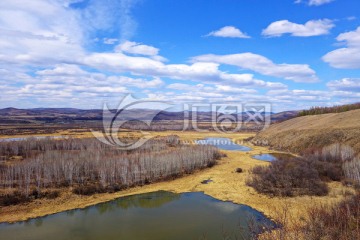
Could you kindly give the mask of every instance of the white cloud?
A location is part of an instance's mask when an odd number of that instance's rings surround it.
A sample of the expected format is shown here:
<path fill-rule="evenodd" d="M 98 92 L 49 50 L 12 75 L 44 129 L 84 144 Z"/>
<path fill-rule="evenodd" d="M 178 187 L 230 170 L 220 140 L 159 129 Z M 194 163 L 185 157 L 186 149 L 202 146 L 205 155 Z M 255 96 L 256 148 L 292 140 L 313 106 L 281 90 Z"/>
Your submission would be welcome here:
<path fill-rule="evenodd" d="M 327 86 L 331 89 L 339 91 L 345 91 L 356 92 L 360 92 L 360 79 L 350 78 L 344 78 L 340 80 L 331 81 L 327 83 Z"/>
<path fill-rule="evenodd" d="M 360 69 L 360 26 L 354 31 L 346 32 L 339 35 L 336 39 L 340 42 L 344 42 L 346 45 L 346 47 L 337 49 L 326 54 L 322 59 L 333 67 L 337 68 L 354 69 Z"/>
<path fill-rule="evenodd" d="M 354 100 L 360 97 L 354 90 L 358 86 L 355 79 L 333 81 L 328 84 L 331 91 L 325 92 L 289 90 L 287 85 L 279 82 L 264 81 L 256 78 L 250 71 L 254 71 L 269 76 L 278 77 L 299 82 L 314 82 L 318 80 L 314 71 L 307 64 L 278 64 L 260 55 L 249 53 L 219 56 L 215 55 L 207 55 L 196 57 L 194 63 L 167 64 L 156 47 L 140 43 L 128 41 L 136 31 L 136 23 L 132 17 L 131 10 L 138 0 L 87 0 L 85 9 L 72 9 L 69 4 L 83 0 L 38 0 L 34 1 L 14 0 L 1 0 L 0 5 L 0 60 L 2 64 L 0 71 L 1 97 L 0 106 L 31 107 L 63 107 L 100 108 L 104 99 L 117 102 L 123 94 L 131 92 L 165 100 L 171 99 L 178 102 L 205 101 L 271 101 L 275 103 L 298 104 L 298 101 L 316 102 L 327 101 L 332 97 L 341 97 Z M 347 42 L 347 49 L 352 51 L 359 48 L 357 31 L 355 31 L 339 35 L 338 40 Z M 234 27 L 229 26 L 213 32 L 213 36 L 228 37 L 249 37 Z M 90 52 L 103 43 L 114 44 L 115 52 Z M 239 73 L 221 70 L 221 64 L 234 65 L 246 70 Z M 165 85 L 162 77 L 170 78 L 165 81 L 178 80 L 184 82 Z M 270 90 L 266 96 L 259 92 Z M 354 51 L 351 62 L 358 55 Z M 97 33 L 101 32 L 101 38 Z"/>
<path fill-rule="evenodd" d="M 309 3 L 307 3 L 311 6 L 318 6 L 326 4 L 331 2 L 335 0 L 309 0 Z"/>
<path fill-rule="evenodd" d="M 194 88 L 194 86 L 192 85 L 181 83 L 172 83 L 174 84 L 170 84 L 165 87 L 169 89 L 180 90 L 188 90 Z"/>
<path fill-rule="evenodd" d="M 249 38 L 251 37 L 247 35 L 237 28 L 233 26 L 226 26 L 216 31 L 213 31 L 206 35 L 207 36 L 221 37 L 228 38 Z"/>
<path fill-rule="evenodd" d="M 114 38 L 104 38 L 103 40 L 104 44 L 112 45 L 116 43 L 117 41 L 118 43 L 118 39 Z"/>
<path fill-rule="evenodd" d="M 34 79 L 33 83 L 37 82 L 41 83 L 54 84 L 62 84 L 70 86 L 86 86 L 113 87 L 117 88 L 121 86 L 125 87 L 148 88 L 153 88 L 160 87 L 165 83 L 159 78 L 152 78 L 151 80 L 144 78 L 135 78 L 131 77 L 123 76 L 112 75 L 108 76 L 104 74 L 95 72 L 89 72 L 82 70 L 78 65 L 61 64 L 52 69 L 47 69 L 36 72 L 37 76 L 36 80 Z"/>
<path fill-rule="evenodd" d="M 287 101 L 290 103 L 295 103 L 301 101 L 308 102 L 306 101 L 313 102 L 327 102 L 331 101 L 332 95 L 332 93 L 328 91 L 318 91 L 310 90 L 296 89 L 294 90 L 285 89 L 281 90 L 272 90 L 268 91 L 267 96 L 271 97 L 271 101 L 277 102 L 282 101 Z M 293 100 L 295 99 L 296 101 Z"/>
<path fill-rule="evenodd" d="M 360 46 L 360 27 L 359 27 L 354 31 L 346 32 L 339 35 L 337 38 L 338 41 L 345 41 L 349 47 L 355 47 L 359 48 Z"/>
<path fill-rule="evenodd" d="M 256 93 L 258 92 L 254 89 L 243 88 L 239 88 L 227 85 L 216 85 L 216 91 L 220 92 L 229 93 L 233 93 L 237 94 L 242 93 Z"/>
<path fill-rule="evenodd" d="M 172 94 L 178 100 L 189 101 L 193 100 L 194 101 L 199 101 L 218 102 L 231 101 L 236 102 L 243 101 L 244 98 L 248 100 L 256 98 L 258 92 L 254 89 L 244 88 L 240 88 L 232 86 L 227 85 L 215 84 L 210 85 L 198 84 L 194 85 L 179 83 L 174 83 L 167 86 L 166 88 L 181 91 L 180 93 Z"/>
<path fill-rule="evenodd" d="M 311 20 L 305 23 L 306 24 L 301 24 L 293 23 L 287 20 L 283 20 L 274 22 L 270 24 L 267 28 L 262 31 L 263 36 L 275 37 L 279 37 L 285 34 L 289 34 L 292 36 L 303 37 L 316 36 L 328 34 L 331 29 L 335 26 L 331 20 L 327 19 L 320 20 Z"/>
<path fill-rule="evenodd" d="M 357 17 L 355 16 L 351 16 L 344 18 L 349 21 L 353 21 L 357 19 Z"/>
<path fill-rule="evenodd" d="M 115 49 L 116 51 L 121 52 L 127 53 L 134 54 L 149 56 L 153 56 L 158 55 L 159 49 L 152 46 L 146 45 L 139 43 L 129 41 L 125 41 L 117 46 Z"/>
<path fill-rule="evenodd" d="M 122 76 L 111 76 L 107 78 L 107 82 L 111 83 L 120 84 L 124 86 L 128 86 L 128 87 L 132 86 L 138 88 L 158 88 L 165 84 L 164 83 L 160 78 L 156 78 L 156 77 L 151 80 L 148 80 L 140 78 L 133 78 Z"/>
<path fill-rule="evenodd" d="M 194 61 L 209 62 L 219 63 L 237 66 L 241 68 L 251 70 L 265 75 L 283 78 L 289 80 L 297 82 L 314 82 L 318 81 L 315 71 L 310 68 L 308 64 L 275 64 L 270 60 L 263 56 L 251 53 L 239 53 L 241 54 L 219 55 L 213 55 L 213 54 L 198 56 L 193 58 Z"/>
<path fill-rule="evenodd" d="M 219 93 L 237 93 L 235 94 L 244 93 L 256 93 L 258 92 L 254 89 L 244 88 L 232 87 L 234 86 L 216 84 L 212 86 L 206 86 L 203 84 L 192 85 L 180 83 L 172 83 L 174 84 L 170 84 L 165 88 L 171 89 L 192 92 L 196 91 L 197 93 L 195 94 L 210 93 L 208 92 Z"/>
<path fill-rule="evenodd" d="M 55 76 L 74 75 L 78 76 L 87 75 L 88 73 L 80 68 L 80 67 L 76 65 L 64 64 L 57 64 L 55 68 L 51 69 L 40 70 L 35 73 L 38 75 Z"/>
<path fill-rule="evenodd" d="M 4 83 L 2 86 L 2 93 L 1 98 L 7 100 L 1 104 L 2 107 L 11 106 L 11 102 L 22 103 L 20 107 L 28 107 L 37 102 L 41 106 L 49 106 L 62 107 L 66 106 L 87 108 L 92 107 L 101 108 L 102 100 L 111 98 L 118 101 L 122 94 L 139 91 L 139 89 L 152 89 L 161 87 L 164 83 L 160 78 L 147 78 L 120 76 L 108 76 L 104 74 L 95 72 L 88 72 L 75 65 L 61 64 L 54 68 L 37 71 L 33 77 L 25 74 L 10 74 L 8 70 L 0 69 L 0 82 L 4 77 Z M 18 80 L 16 87 L 11 84 Z"/>
<path fill-rule="evenodd" d="M 348 91 L 333 91 L 332 94 L 333 97 L 337 97 L 341 99 L 339 100 L 345 103 L 342 104 L 346 103 L 360 102 L 360 92 Z"/>
<path fill-rule="evenodd" d="M 318 6 L 330 3 L 334 1 L 335 0 L 309 0 L 305 2 L 310 6 Z M 294 3 L 298 4 L 303 2 L 303 0 L 296 0 Z"/>
<path fill-rule="evenodd" d="M 18 83 L 16 84 L 23 83 L 32 82 L 32 78 L 29 74 L 25 73 L 25 70 L 20 68 L 21 69 L 15 68 L 16 69 L 11 68 L 3 69 L 5 68 L 0 68 L 0 84 L 2 84 L 1 88 L 6 87 L 6 84 L 13 83 L 13 84 Z"/>
<path fill-rule="evenodd" d="M 196 81 L 206 83 L 220 83 L 224 82 L 228 84 L 245 87 L 253 87 L 253 86 L 265 88 L 277 88 L 282 87 L 285 85 L 280 83 L 267 82 L 260 80 L 254 78 L 253 74 L 231 74 L 219 70 L 219 64 L 209 61 L 198 61 L 190 65 L 184 64 L 164 64 L 164 63 L 147 57 L 129 56 L 122 53 L 95 53 L 86 57 L 83 61 L 84 64 L 94 68 L 117 72 L 129 72 L 136 75 L 163 77 L 168 77 L 174 79 Z M 284 70 L 288 68 L 289 72 L 291 67 L 283 66 Z"/>
<path fill-rule="evenodd" d="M 83 31 L 78 21 L 79 17 L 78 13 L 65 7 L 58 1 L 48 1 L 44 0 L 32 1 L 8 0 L 2 0 L 0 4 L 0 60 L 4 63 L 39 65 L 46 65 L 62 61 L 67 62 L 74 61 L 83 54 L 82 44 L 83 42 Z"/>

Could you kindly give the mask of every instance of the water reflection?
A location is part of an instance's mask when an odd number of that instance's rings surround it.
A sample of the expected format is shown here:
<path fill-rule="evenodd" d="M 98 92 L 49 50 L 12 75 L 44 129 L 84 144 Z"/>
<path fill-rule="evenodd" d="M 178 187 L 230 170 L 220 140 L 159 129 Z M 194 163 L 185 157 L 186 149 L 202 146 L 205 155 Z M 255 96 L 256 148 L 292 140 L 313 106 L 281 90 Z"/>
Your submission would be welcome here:
<path fill-rule="evenodd" d="M 94 206 L 98 210 L 100 214 L 102 214 L 108 211 L 113 211 L 117 208 L 125 209 L 134 208 L 155 208 L 160 207 L 165 204 L 180 198 L 180 195 L 175 193 L 162 191 L 154 192 L 143 194 L 133 195 L 118 199 L 105 204 L 99 204 Z"/>
<path fill-rule="evenodd" d="M 198 144 L 207 145 L 212 145 L 224 150 L 231 150 L 242 151 L 246 152 L 247 151 L 251 151 L 251 148 L 246 146 L 241 145 L 234 142 L 231 139 L 227 138 L 222 138 L 211 137 L 203 139 L 194 141 Z"/>
<path fill-rule="evenodd" d="M 150 240 L 155 239 L 199 239 L 203 236 L 207 236 L 207 239 L 223 239 L 223 233 L 227 233 L 228 239 L 241 239 L 241 236 L 251 237 L 247 227 L 250 221 L 254 220 L 255 224 L 259 227 L 265 224 L 273 227 L 272 222 L 266 218 L 259 212 L 247 206 L 219 201 L 202 193 L 190 193 L 178 194 L 162 191 L 125 197 L 106 203 L 83 209 L 74 210 L 28 221 L 26 223 L 6 224 L 0 224 L 1 239 L 23 239 L 35 240 L 85 239 L 93 240 L 104 239 L 108 240 L 127 239 L 135 240 L 140 239 Z"/>
<path fill-rule="evenodd" d="M 269 154 L 263 154 L 253 155 L 252 157 L 255 159 L 265 161 L 273 161 L 281 158 L 282 159 L 290 159 L 294 158 L 294 156 L 290 154 L 284 153 L 273 153 Z"/>

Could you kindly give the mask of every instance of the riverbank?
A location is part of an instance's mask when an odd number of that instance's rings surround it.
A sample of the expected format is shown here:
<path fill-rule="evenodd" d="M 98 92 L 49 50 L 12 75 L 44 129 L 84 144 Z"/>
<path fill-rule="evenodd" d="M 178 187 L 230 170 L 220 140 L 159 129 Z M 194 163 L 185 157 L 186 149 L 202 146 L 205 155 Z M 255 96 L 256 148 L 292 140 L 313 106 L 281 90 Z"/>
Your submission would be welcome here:
<path fill-rule="evenodd" d="M 304 196 L 285 199 L 283 198 L 271 198 L 258 193 L 254 190 L 246 185 L 246 180 L 250 175 L 249 170 L 256 165 L 265 165 L 269 163 L 254 159 L 250 156 L 256 154 L 273 152 L 263 147 L 251 146 L 252 151 L 248 152 L 232 151 L 224 151 L 228 156 L 219 161 L 217 165 L 211 168 L 200 171 L 194 173 L 175 180 L 155 183 L 122 191 L 115 193 L 96 194 L 91 196 L 81 196 L 73 194 L 70 190 L 63 190 L 59 198 L 52 200 L 38 200 L 22 205 L 3 207 L 0 210 L 0 222 L 16 222 L 78 208 L 84 208 L 95 204 L 112 200 L 124 196 L 161 190 L 170 191 L 178 193 L 187 192 L 201 192 L 223 201 L 231 201 L 235 203 L 247 205 L 260 211 L 271 218 L 276 218 L 275 214 L 277 209 L 286 205 L 289 210 L 288 214 L 294 219 L 301 219 L 307 217 L 303 215 L 305 208 L 319 204 L 333 204 L 341 200 L 346 191 L 352 191 L 338 183 L 331 183 L 329 196 L 322 197 L 314 197 Z M 163 136 L 165 135 L 176 134 L 183 140 L 190 141 L 207 137 L 228 137 L 240 141 L 254 135 L 249 133 L 227 134 L 221 134 L 214 132 L 207 133 L 189 132 L 179 132 L 167 131 L 165 132 L 152 132 L 151 134 Z M 200 182 L 211 178 L 212 182 L 205 184 Z M 235 170 L 242 167 L 243 172 L 238 174 Z"/>

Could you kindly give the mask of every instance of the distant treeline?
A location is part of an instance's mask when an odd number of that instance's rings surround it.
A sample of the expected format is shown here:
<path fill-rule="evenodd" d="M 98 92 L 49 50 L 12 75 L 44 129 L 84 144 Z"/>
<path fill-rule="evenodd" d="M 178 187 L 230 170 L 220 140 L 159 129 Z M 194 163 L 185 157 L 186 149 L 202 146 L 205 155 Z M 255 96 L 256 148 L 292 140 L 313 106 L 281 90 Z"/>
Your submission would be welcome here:
<path fill-rule="evenodd" d="M 304 110 L 300 112 L 299 112 L 298 116 L 316 115 L 330 113 L 337 113 L 344 112 L 352 110 L 360 109 L 360 103 L 353 103 L 355 104 L 350 104 L 337 106 L 327 107 L 313 107 L 308 110 Z"/>

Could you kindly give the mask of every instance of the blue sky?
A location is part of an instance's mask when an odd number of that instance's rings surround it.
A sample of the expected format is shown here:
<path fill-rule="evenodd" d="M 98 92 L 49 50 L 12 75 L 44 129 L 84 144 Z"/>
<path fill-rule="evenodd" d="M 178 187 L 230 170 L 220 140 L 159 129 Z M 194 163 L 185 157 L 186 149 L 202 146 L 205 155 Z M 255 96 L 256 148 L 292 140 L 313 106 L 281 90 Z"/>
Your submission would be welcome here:
<path fill-rule="evenodd" d="M 128 92 L 142 99 L 170 101 L 180 105 L 184 103 L 241 102 L 270 102 L 273 106 L 273 111 L 278 111 L 356 102 L 360 101 L 360 0 L 283 0 L 279 1 L 257 0 L 210 0 L 185 0 L 179 1 L 157 0 L 1 0 L 0 8 L 0 107 L 15 107 L 20 108 L 49 107 L 102 108 L 104 101 L 115 107 Z"/>

